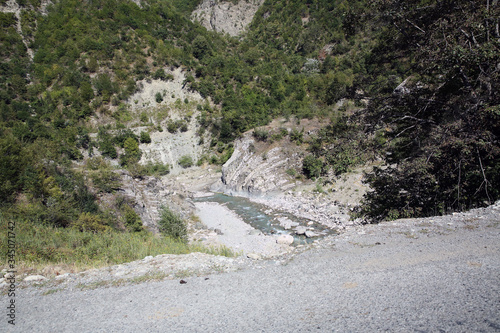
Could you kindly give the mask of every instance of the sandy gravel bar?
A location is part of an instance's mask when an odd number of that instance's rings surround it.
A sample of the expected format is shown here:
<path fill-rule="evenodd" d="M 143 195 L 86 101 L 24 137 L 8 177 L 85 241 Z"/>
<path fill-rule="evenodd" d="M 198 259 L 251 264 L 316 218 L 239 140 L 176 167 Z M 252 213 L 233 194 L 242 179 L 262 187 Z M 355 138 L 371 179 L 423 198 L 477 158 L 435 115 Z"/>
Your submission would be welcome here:
<path fill-rule="evenodd" d="M 227 246 L 238 252 L 241 251 L 246 255 L 250 253 L 255 253 L 267 257 L 273 256 L 287 252 L 291 249 L 288 245 L 277 244 L 276 237 L 261 234 L 248 224 L 243 221 L 238 215 L 226 207 L 217 203 L 207 202 L 200 202 L 195 204 L 197 210 L 197 214 L 203 224 L 209 228 L 219 230 L 221 234 L 215 236 L 214 241 Z"/>

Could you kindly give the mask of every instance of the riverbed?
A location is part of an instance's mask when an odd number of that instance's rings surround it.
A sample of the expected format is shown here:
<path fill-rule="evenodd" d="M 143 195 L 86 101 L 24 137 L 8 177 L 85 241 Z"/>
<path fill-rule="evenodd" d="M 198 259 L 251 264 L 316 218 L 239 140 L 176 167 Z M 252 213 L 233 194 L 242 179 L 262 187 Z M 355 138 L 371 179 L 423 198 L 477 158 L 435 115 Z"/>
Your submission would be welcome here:
<path fill-rule="evenodd" d="M 202 223 L 212 230 L 217 230 L 219 241 L 229 247 L 246 252 L 256 252 L 263 253 L 276 252 L 269 243 L 275 243 L 278 236 L 284 234 L 293 236 L 294 240 L 292 246 L 310 243 L 335 232 L 312 220 L 297 217 L 287 212 L 273 209 L 263 204 L 254 202 L 244 197 L 230 196 L 216 193 L 194 198 L 198 215 Z M 304 234 L 307 230 L 308 237 Z M 263 243 L 268 244 L 263 247 Z"/>
<path fill-rule="evenodd" d="M 201 221 L 208 229 L 213 231 L 205 241 L 211 245 L 222 244 L 244 255 L 256 254 L 260 257 L 270 257 L 286 253 L 291 249 L 288 245 L 278 244 L 276 236 L 272 235 L 266 235 L 245 222 L 236 213 L 225 206 L 214 202 L 196 202 L 195 205 L 197 214 Z"/>

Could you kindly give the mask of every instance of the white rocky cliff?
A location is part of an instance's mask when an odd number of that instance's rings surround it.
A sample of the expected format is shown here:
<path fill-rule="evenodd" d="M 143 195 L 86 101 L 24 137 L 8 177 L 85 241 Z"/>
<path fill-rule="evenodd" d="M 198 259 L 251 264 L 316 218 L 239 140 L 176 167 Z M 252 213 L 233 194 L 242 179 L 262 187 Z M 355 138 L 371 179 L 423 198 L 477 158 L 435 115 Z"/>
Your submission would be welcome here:
<path fill-rule="evenodd" d="M 276 191 L 284 191 L 296 186 L 295 181 L 291 176 L 287 175 L 286 170 L 291 169 L 297 169 L 301 166 L 302 153 L 299 148 L 292 145 L 283 146 L 279 145 L 262 150 L 257 148 L 260 144 L 254 140 L 250 132 L 247 132 L 243 137 L 235 143 L 235 149 L 233 155 L 224 165 L 222 169 L 222 181 L 225 186 L 224 191 L 234 194 L 259 194 Z"/>
<path fill-rule="evenodd" d="M 191 17 L 193 21 L 199 21 L 206 29 L 218 32 L 226 33 L 232 36 L 237 36 L 246 30 L 247 26 L 251 23 L 253 18 L 259 7 L 263 4 L 264 0 L 239 0 L 236 5 L 230 1 L 204 0 L 193 13 Z"/>

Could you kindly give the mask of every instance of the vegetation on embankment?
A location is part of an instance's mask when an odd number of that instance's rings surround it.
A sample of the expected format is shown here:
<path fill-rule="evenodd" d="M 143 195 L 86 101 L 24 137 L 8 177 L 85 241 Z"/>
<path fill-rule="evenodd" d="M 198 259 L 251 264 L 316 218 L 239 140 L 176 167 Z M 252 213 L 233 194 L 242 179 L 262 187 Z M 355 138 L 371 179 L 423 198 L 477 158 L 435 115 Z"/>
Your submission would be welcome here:
<path fill-rule="evenodd" d="M 208 132 L 213 153 L 207 162 L 224 163 L 232 153 L 232 142 L 244 132 L 255 128 L 260 139 L 266 136 L 257 129 L 278 117 L 292 119 L 319 118 L 326 126 L 304 143 L 300 129 L 288 134 L 289 140 L 308 149 L 302 170 L 306 177 L 316 178 L 330 171 L 339 174 L 371 159 L 381 159 L 385 165 L 366 175 L 366 180 L 373 190 L 366 195 L 362 212 L 374 221 L 400 217 L 423 216 L 487 205 L 500 198 L 500 76 L 499 2 L 482 1 L 400 0 L 381 1 L 311 0 L 266 1 L 258 11 L 246 35 L 240 39 L 211 32 L 186 18 L 199 1 L 143 1 L 141 7 L 130 1 L 102 0 L 87 1 L 61 0 L 48 7 L 46 16 L 40 13 L 38 1 L 20 1 L 22 37 L 17 30 L 17 19 L 15 13 L 0 13 L 0 209 L 31 224 L 68 230 L 81 223 L 96 233 L 110 229 L 133 236 L 141 227 L 133 202 L 124 202 L 117 195 L 115 202 L 107 206 L 98 200 L 102 193 L 114 194 L 121 184 L 113 165 L 128 169 L 135 178 L 150 174 L 162 175 L 168 172 L 168 166 L 160 164 L 138 165 L 142 155 L 138 145 L 151 139 L 150 133 L 164 130 L 144 116 L 131 112 L 129 97 L 142 88 L 136 83 L 142 80 L 172 80 L 171 70 L 181 67 L 185 74 L 184 88 L 199 92 L 208 102 L 197 106 L 200 141 Z M 172 135 L 185 127 L 185 119 L 166 127 Z M 138 136 L 129 127 L 134 119 L 145 133 Z M 199 163 L 187 157 L 179 161 L 186 167 Z M 105 161 L 83 160 L 100 152 Z M 34 60 L 30 60 L 23 38 L 34 52 Z"/>
<path fill-rule="evenodd" d="M 15 244 L 15 267 L 19 269 L 52 265 L 69 265 L 76 270 L 108 266 L 142 259 L 148 256 L 155 256 L 161 254 L 185 254 L 193 252 L 199 252 L 230 257 L 237 255 L 231 250 L 224 246 L 216 247 L 209 247 L 196 243 L 188 244 L 184 239 L 174 238 L 170 236 L 156 235 L 146 231 L 127 233 L 111 230 L 100 232 L 81 230 L 77 228 L 58 228 L 53 226 L 35 223 L 20 219 L 0 217 L 0 230 L 10 231 L 15 237 L 8 237 L 9 233 L 5 232 L 0 233 L 0 251 L 7 255 L 11 241 Z M 8 256 L 1 256 L 0 261 L 0 267 L 8 267 Z"/>

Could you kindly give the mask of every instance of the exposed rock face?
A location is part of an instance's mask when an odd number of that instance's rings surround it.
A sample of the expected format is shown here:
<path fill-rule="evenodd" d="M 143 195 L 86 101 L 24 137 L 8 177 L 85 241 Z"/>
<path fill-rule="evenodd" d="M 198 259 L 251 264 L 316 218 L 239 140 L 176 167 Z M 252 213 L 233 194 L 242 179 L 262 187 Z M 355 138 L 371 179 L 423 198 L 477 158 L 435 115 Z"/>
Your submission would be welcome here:
<path fill-rule="evenodd" d="M 200 158 L 204 151 L 205 147 L 204 145 L 199 145 L 200 138 L 195 135 L 198 125 L 194 116 L 188 123 L 188 130 L 185 132 L 169 133 L 166 129 L 162 132 L 154 132 L 150 134 L 152 142 L 148 144 L 140 144 L 140 148 L 142 152 L 141 164 L 145 164 L 149 161 L 155 162 L 159 162 L 170 165 L 170 174 L 177 174 L 184 169 L 177 163 L 182 156 L 190 156 L 194 164 Z M 136 134 L 139 134 L 138 129 Z"/>
<path fill-rule="evenodd" d="M 240 35 L 247 27 L 251 22 L 255 14 L 264 1 L 265 0 L 241 0 L 235 5 L 229 1 L 204 0 L 192 14 L 192 21 L 196 20 L 209 30 L 212 30 L 218 32 L 227 33 L 232 36 Z"/>
<path fill-rule="evenodd" d="M 185 75 L 180 67 L 171 71 L 167 69 L 168 74 L 172 75 L 173 79 L 166 81 L 160 80 L 140 81 L 139 85 L 142 89 L 129 98 L 128 104 L 132 112 L 136 114 L 138 119 L 140 114 L 146 114 L 150 123 L 162 127 L 164 132 L 151 131 L 150 136 L 153 142 L 146 144 L 141 144 L 142 158 L 140 163 L 145 165 L 148 161 L 171 165 L 171 174 L 177 174 L 183 170 L 178 164 L 178 160 L 183 156 L 190 156 L 195 164 L 210 141 L 206 140 L 206 144 L 200 145 L 200 138 L 196 133 L 199 127 L 196 118 L 200 112 L 195 109 L 198 104 L 203 104 L 209 101 L 202 98 L 200 94 L 189 90 L 184 83 Z M 181 121 L 187 125 L 185 130 L 177 130 L 174 134 L 167 131 L 168 122 Z M 133 127 L 132 129 L 138 136 L 141 131 L 150 131 L 150 126 Z M 158 93 L 162 95 L 162 101 L 158 102 L 155 97 Z"/>
<path fill-rule="evenodd" d="M 185 219 L 194 212 L 194 207 L 192 202 L 186 199 L 190 194 L 185 191 L 184 187 L 173 179 L 165 177 L 162 179 L 155 177 L 145 177 L 142 179 L 133 178 L 127 171 L 121 171 L 122 185 L 118 194 L 120 194 L 134 203 L 133 208 L 140 217 L 144 226 L 148 229 L 154 232 L 158 232 L 158 227 L 157 223 L 160 217 L 160 208 L 162 205 L 167 206 Z M 103 198 L 100 200 L 112 200 L 111 196 L 110 198 Z"/>
<path fill-rule="evenodd" d="M 250 133 L 246 133 L 243 138 L 236 142 L 234 152 L 230 159 L 226 162 L 222 168 L 222 181 L 225 186 L 225 191 L 246 194 L 259 194 L 276 191 L 283 191 L 291 188 L 296 185 L 294 181 L 290 176 L 286 174 L 286 170 L 292 168 L 298 168 L 301 164 L 302 155 L 299 149 L 292 147 L 287 147 L 277 146 L 266 151 L 258 153 L 254 152 L 256 143 Z"/>

